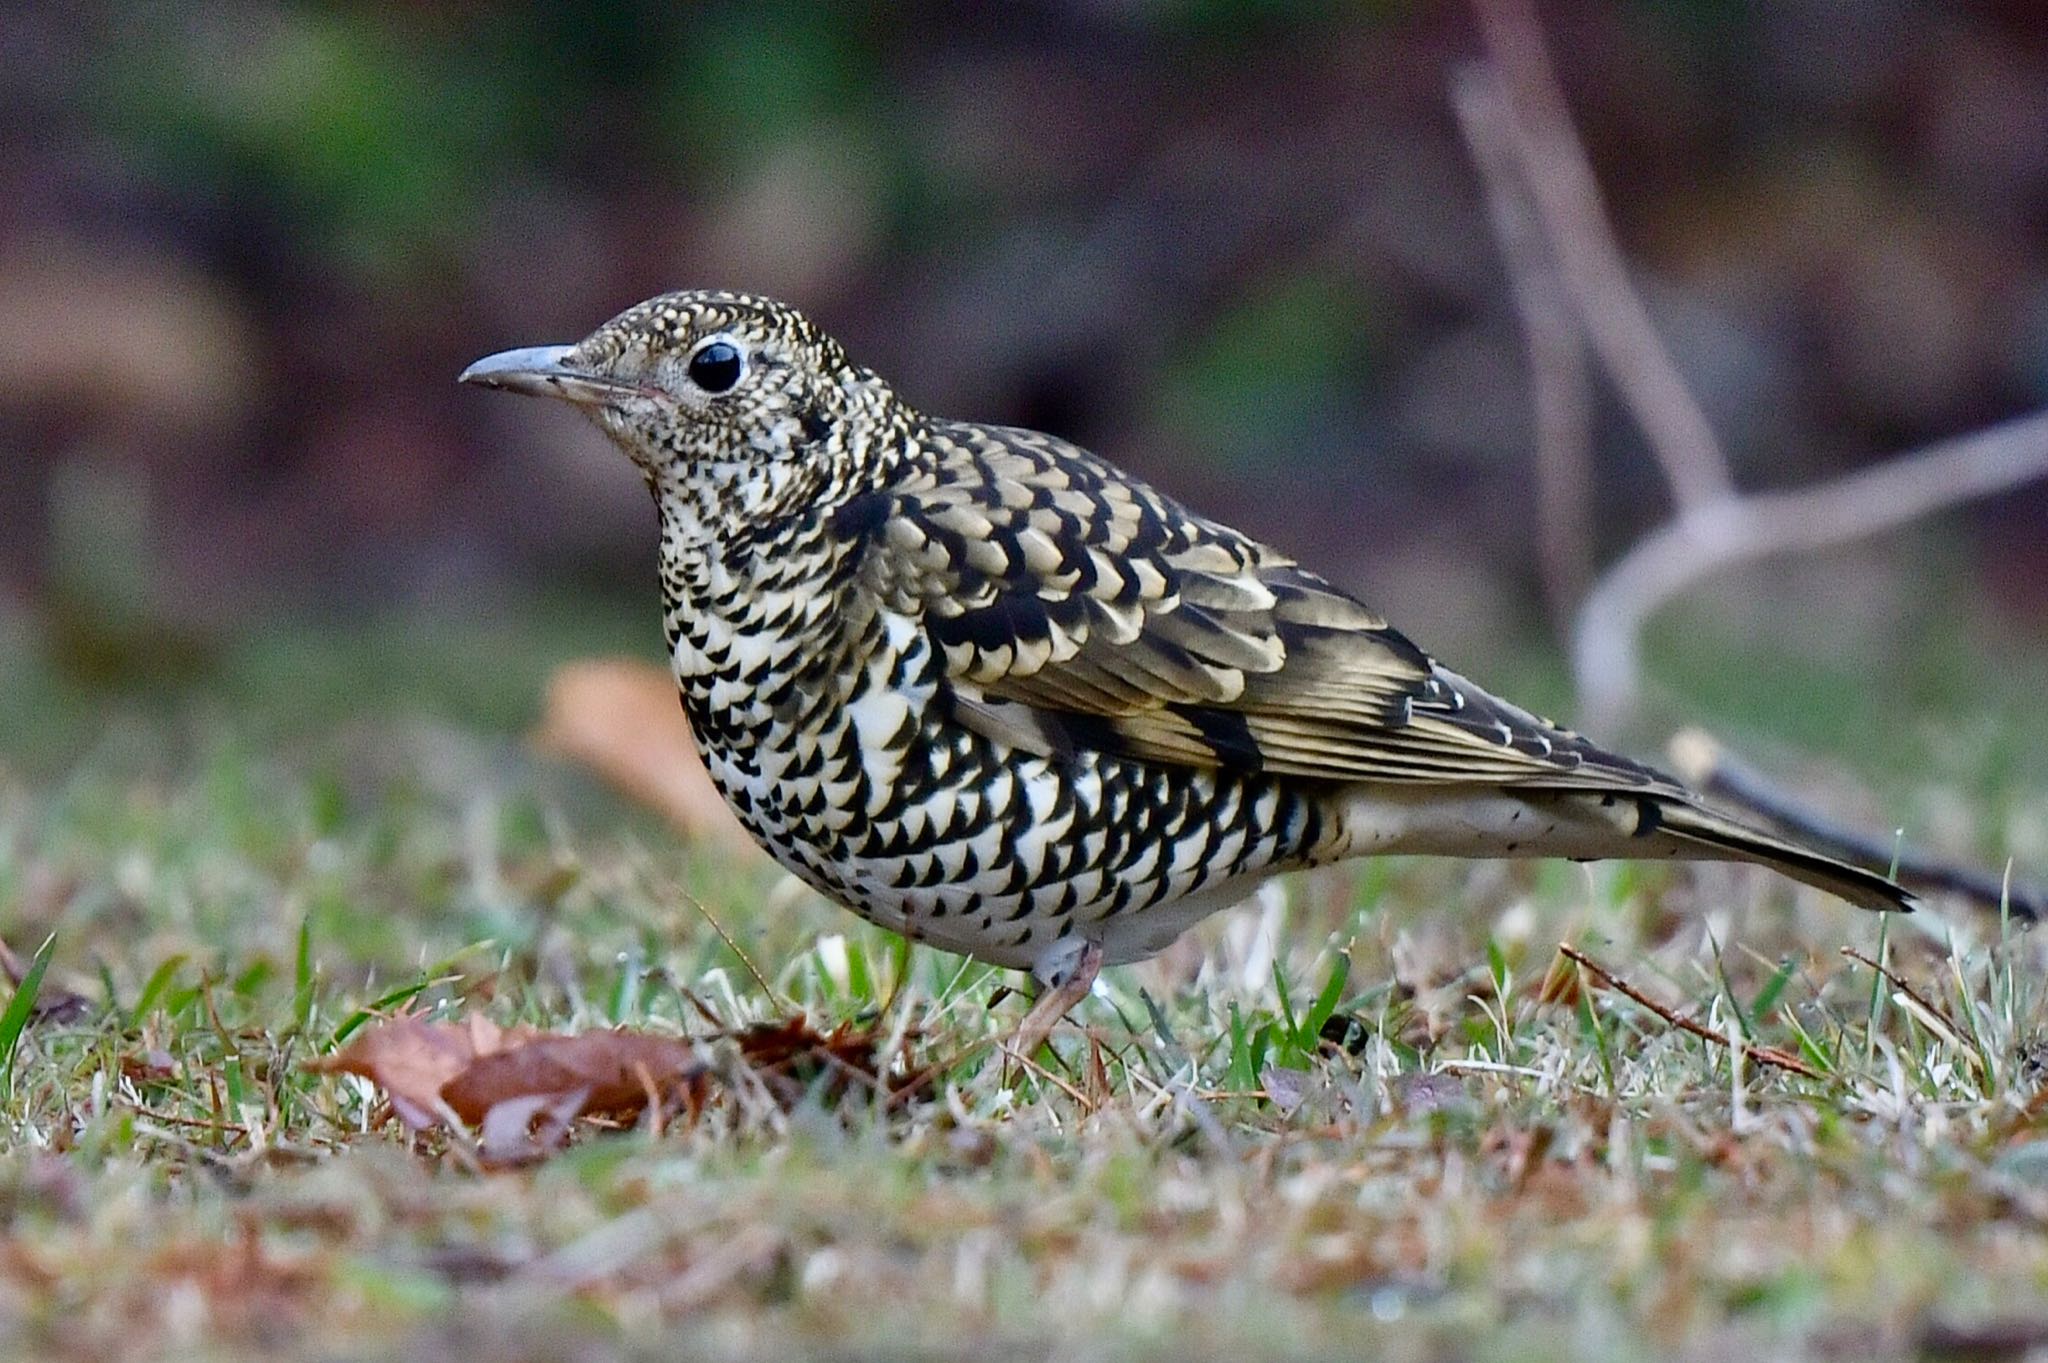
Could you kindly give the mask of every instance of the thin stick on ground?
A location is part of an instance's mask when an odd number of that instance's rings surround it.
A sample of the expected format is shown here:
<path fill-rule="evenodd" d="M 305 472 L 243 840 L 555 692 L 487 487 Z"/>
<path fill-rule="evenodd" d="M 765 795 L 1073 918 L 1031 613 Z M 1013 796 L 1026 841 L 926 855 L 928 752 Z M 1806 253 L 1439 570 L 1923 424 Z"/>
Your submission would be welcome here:
<path fill-rule="evenodd" d="M 1722 1048 L 1728 1048 L 1730 1044 L 1728 1037 L 1659 1003 L 1570 944 L 1560 944 L 1558 952 L 1572 961 L 1602 986 L 1631 1000 L 1669 1024 Z M 1756 1043 L 1751 1041 L 1742 1048 L 1747 1056 L 1757 1062 L 1816 1080 L 1824 1078 L 1822 1074 L 1792 1054 L 1776 1047 Z"/>
<path fill-rule="evenodd" d="M 1894 970 L 1853 948 L 1841 948 L 1841 955 L 1870 969 L 1880 978 L 1897 990 L 1924 1016 L 1920 1019 L 1947 1044 L 1969 1055 L 1979 1068 L 1983 1068 L 1983 1058 L 1969 1039 L 1969 1034 L 1944 1007 L 1927 998 Z"/>
<path fill-rule="evenodd" d="M 765 996 L 779 1008 L 785 1009 L 789 1006 L 743 949 L 704 904 L 693 896 L 684 894 L 683 899 L 694 908 L 738 959 L 761 988 Z"/>

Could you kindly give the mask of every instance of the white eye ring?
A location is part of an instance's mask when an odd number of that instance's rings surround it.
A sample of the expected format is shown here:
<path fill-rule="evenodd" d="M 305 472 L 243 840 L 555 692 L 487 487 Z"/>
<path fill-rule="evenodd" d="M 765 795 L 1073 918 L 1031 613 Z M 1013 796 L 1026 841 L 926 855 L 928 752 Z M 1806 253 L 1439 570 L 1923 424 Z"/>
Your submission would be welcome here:
<path fill-rule="evenodd" d="M 707 338 L 694 349 L 688 362 L 686 371 L 692 383 L 705 393 L 715 396 L 732 391 L 746 375 L 747 363 L 743 349 L 731 338 L 721 335 Z"/>

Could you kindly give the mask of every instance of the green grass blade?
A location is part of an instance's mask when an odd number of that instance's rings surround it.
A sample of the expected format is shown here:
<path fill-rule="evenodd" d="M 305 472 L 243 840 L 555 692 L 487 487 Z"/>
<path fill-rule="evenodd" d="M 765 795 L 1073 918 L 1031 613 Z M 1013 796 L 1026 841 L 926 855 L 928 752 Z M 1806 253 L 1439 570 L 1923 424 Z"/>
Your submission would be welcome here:
<path fill-rule="evenodd" d="M 1256 1088 L 1258 1083 L 1257 1073 L 1252 1054 L 1250 1030 L 1237 1003 L 1233 1000 L 1228 1007 L 1229 1031 L 1229 1059 L 1226 1071 L 1226 1086 L 1241 1092 Z"/>
<path fill-rule="evenodd" d="M 1618 1096 L 1612 1055 L 1605 1027 L 1592 1006 L 1591 992 L 1582 983 L 1577 992 L 1575 1009 L 1582 1033 L 1594 1042 L 1610 1100 Z"/>
<path fill-rule="evenodd" d="M 1880 1029 L 1885 998 L 1884 989 L 1885 980 L 1881 971 L 1873 971 L 1866 1023 L 1866 1065 L 1874 1064 L 1876 1052 L 1876 1039 Z M 1888 967 L 1888 935 L 1890 915 L 1883 913 L 1880 917 L 1878 948 L 1874 958 L 1880 967 Z"/>
<path fill-rule="evenodd" d="M 51 933 L 39 947 L 6 1009 L 0 1016 L 0 1073 L 4 1073 L 6 1090 L 12 1092 L 14 1059 L 19 1040 L 28 1022 L 53 951 L 55 936 Z"/>
<path fill-rule="evenodd" d="M 1336 955 L 1329 975 L 1302 1022 L 1301 1048 L 1311 1055 L 1318 1049 L 1323 1029 L 1338 1008 L 1348 981 L 1351 963 L 1349 952 L 1344 950 Z"/>
<path fill-rule="evenodd" d="M 1760 1023 L 1768 1016 L 1779 1000 L 1794 972 L 1795 964 L 1794 958 L 1788 955 L 1782 959 L 1777 969 L 1759 990 L 1752 1002 L 1750 1011 L 1753 1019 Z"/>
<path fill-rule="evenodd" d="M 1172 1051 L 1181 1052 L 1183 1048 L 1161 1006 L 1149 991 L 1141 988 L 1138 994 L 1148 1013 L 1152 1027 L 1161 1044 Z"/>
<path fill-rule="evenodd" d="M 1298 1042 L 1300 1035 L 1299 1023 L 1292 1005 L 1291 994 L 1280 958 L 1277 954 L 1273 964 L 1273 978 L 1284 1027 L 1288 1037 Z"/>
<path fill-rule="evenodd" d="M 370 1003 L 351 1012 L 336 1029 L 325 1049 L 330 1050 L 337 1049 L 352 1034 L 373 1018 L 386 1014 L 417 997 L 431 988 L 459 980 L 460 975 L 441 975 L 427 977 L 388 992 Z"/>
<path fill-rule="evenodd" d="M 295 959 L 295 977 L 293 1014 L 298 1030 L 303 1033 L 309 1030 L 312 1024 L 315 1002 L 315 983 L 311 948 L 312 933 L 311 914 L 302 919 L 298 935 Z"/>
<path fill-rule="evenodd" d="M 146 1018 L 189 959 L 184 953 L 175 953 L 161 962 L 147 979 L 132 1008 L 125 1016 L 125 1024 L 132 1029 Z"/>
<path fill-rule="evenodd" d="M 1726 971 L 1722 947 L 1717 937 L 1710 931 L 1708 937 L 1715 966 L 1715 976 L 1722 995 L 1740 1026 L 1745 1038 L 1755 1038 L 1759 1033 L 1754 1019 L 1744 1008 L 1735 993 Z"/>

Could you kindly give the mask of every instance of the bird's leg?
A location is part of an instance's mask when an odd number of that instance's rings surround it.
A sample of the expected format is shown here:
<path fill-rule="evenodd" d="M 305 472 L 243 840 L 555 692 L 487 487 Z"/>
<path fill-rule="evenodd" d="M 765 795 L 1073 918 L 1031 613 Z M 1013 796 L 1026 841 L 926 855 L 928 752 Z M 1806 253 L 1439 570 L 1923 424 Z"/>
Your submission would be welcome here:
<path fill-rule="evenodd" d="M 1050 982 L 1037 998 L 1009 1042 L 1011 1052 L 1020 1058 L 1029 1058 L 1044 1044 L 1053 1029 L 1067 1012 L 1087 997 L 1101 968 L 1104 953 L 1099 943 L 1087 942 L 1069 970 L 1058 982 Z"/>

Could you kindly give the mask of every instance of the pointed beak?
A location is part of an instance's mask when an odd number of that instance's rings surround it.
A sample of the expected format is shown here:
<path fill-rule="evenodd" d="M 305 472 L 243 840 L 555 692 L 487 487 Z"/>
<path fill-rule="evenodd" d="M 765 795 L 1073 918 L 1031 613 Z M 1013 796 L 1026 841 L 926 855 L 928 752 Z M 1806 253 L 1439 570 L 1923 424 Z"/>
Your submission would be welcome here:
<path fill-rule="evenodd" d="M 578 368 L 566 360 L 574 348 L 563 344 L 508 350 L 487 356 L 466 367 L 457 381 L 528 395 L 561 399 L 580 405 L 602 405 L 627 395 L 645 392 L 640 387 Z"/>

